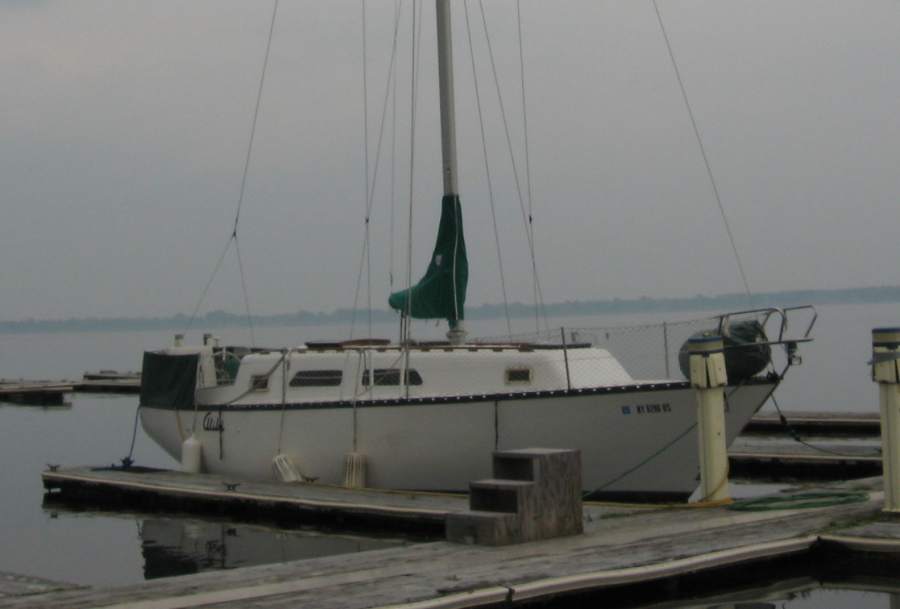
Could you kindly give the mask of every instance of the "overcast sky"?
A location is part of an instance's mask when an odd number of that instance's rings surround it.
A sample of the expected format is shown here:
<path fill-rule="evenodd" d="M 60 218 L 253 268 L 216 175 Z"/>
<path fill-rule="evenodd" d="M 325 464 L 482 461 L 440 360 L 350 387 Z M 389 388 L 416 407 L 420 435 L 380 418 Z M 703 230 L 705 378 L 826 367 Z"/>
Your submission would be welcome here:
<path fill-rule="evenodd" d="M 231 231 L 272 6 L 260 0 L 78 0 L 0 0 L 0 319 L 165 315 L 192 310 Z M 754 291 L 900 284 L 900 2 L 895 0 L 658 0 L 750 283 Z M 537 258 L 546 301 L 692 295 L 742 291 L 741 282 L 653 8 L 647 0 L 521 1 Z M 361 2 L 281 0 L 239 230 L 252 310 L 259 314 L 352 306 L 362 242 L 364 199 Z M 501 302 L 497 256 L 486 185 L 462 1 L 453 2 L 462 197 L 470 259 L 469 303 Z M 510 299 L 528 302 L 531 292 L 530 262 L 476 3 L 470 6 L 502 251 Z M 426 1 L 424 13 L 415 167 L 413 274 L 423 273 L 432 247 L 441 192 L 436 97 L 433 3 Z M 399 34 L 394 272 L 404 281 L 409 180 L 410 6 L 404 1 Z M 524 147 L 514 1 L 487 0 L 486 8 L 516 159 L 524 179 Z M 368 2 L 370 166 L 374 163 L 390 54 L 394 1 Z M 372 215 L 372 300 L 386 307 L 389 272 L 391 125 L 387 123 Z M 242 310 L 237 261 L 230 252 L 203 309 Z"/>

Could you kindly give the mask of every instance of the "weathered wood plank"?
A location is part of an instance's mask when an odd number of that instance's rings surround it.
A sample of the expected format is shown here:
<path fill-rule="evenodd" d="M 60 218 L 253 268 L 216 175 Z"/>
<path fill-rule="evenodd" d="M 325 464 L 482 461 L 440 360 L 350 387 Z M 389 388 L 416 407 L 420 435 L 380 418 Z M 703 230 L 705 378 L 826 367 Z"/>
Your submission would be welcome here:
<path fill-rule="evenodd" d="M 785 475 L 797 478 L 817 480 L 844 479 L 881 474 L 881 446 L 878 440 L 867 438 L 818 438 L 807 440 L 803 443 L 783 437 L 740 436 L 728 450 L 732 474 L 745 477 L 776 477 Z"/>
<path fill-rule="evenodd" d="M 879 413 L 874 411 L 866 412 L 804 412 L 796 411 L 784 413 L 786 419 L 791 428 L 798 431 L 825 434 L 839 434 L 846 435 L 851 434 L 878 435 L 880 431 L 880 420 Z M 776 414 L 756 414 L 745 429 L 745 433 L 783 433 L 785 429 L 780 417 Z"/>
<path fill-rule="evenodd" d="M 79 393 L 102 393 L 125 394 L 140 394 L 141 384 L 140 378 L 123 378 L 121 379 L 87 379 L 73 383 L 73 391 Z"/>
<path fill-rule="evenodd" d="M 42 578 L 5 572 L 0 572 L 0 600 L 16 597 L 20 597 L 47 593 L 47 592 L 77 589 L 81 587 L 73 584 L 54 581 Z"/>
<path fill-rule="evenodd" d="M 54 406 L 63 404 L 65 395 L 72 392 L 73 388 L 71 383 L 67 381 L 28 381 L 20 379 L 18 380 L 0 380 L 0 401 L 4 401 L 22 404 L 35 405 L 47 405 Z"/>
<path fill-rule="evenodd" d="M 633 510 L 613 515 L 601 506 L 590 505 L 583 535 L 499 548 L 474 547 L 440 542 L 229 571 L 227 575 L 213 572 L 159 580 L 112 589 L 73 590 L 42 595 L 39 599 L 0 599 L 1 608 L 131 607 L 138 609 L 170 609 L 192 607 L 248 607 L 273 609 L 285 607 L 345 607 L 349 609 L 443 599 L 448 605 L 471 606 L 502 598 L 521 600 L 563 590 L 590 589 L 732 564 L 784 552 L 798 552 L 815 542 L 818 532 L 839 522 L 867 518 L 879 512 L 882 499 L 876 491 L 866 502 L 807 510 L 736 512 L 726 508 Z M 877 489 L 877 479 L 830 487 L 839 490 Z M 446 497 L 430 497 L 428 501 L 441 502 Z M 167 479 L 178 479 L 180 475 L 166 474 Z M 397 497 L 379 499 L 395 503 Z"/>

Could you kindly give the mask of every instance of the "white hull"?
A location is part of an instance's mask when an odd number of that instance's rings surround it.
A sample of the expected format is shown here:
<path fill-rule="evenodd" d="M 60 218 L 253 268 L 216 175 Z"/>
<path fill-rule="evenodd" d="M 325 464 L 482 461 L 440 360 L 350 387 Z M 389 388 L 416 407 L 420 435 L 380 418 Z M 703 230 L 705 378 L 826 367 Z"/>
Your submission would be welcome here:
<path fill-rule="evenodd" d="M 437 403 L 415 400 L 352 403 L 223 406 L 203 405 L 196 411 L 141 407 L 142 427 L 176 460 L 196 417 L 196 435 L 203 445 L 203 467 L 209 472 L 259 479 L 274 479 L 272 460 L 279 453 L 289 456 L 304 475 L 327 484 L 341 484 L 344 479 L 344 460 L 350 451 L 366 455 L 368 487 L 431 490 L 465 490 L 469 481 L 491 476 L 491 454 L 493 450 L 532 447 L 577 448 L 582 452 L 584 490 L 616 495 L 688 495 L 696 487 L 699 468 L 695 392 L 684 383 L 662 383 L 566 392 L 545 392 L 541 395 L 509 395 L 487 400 L 443 400 Z M 776 385 L 772 381 L 757 381 L 728 389 L 727 439 L 730 445 Z M 354 413 L 356 417 L 356 445 L 354 450 Z"/>

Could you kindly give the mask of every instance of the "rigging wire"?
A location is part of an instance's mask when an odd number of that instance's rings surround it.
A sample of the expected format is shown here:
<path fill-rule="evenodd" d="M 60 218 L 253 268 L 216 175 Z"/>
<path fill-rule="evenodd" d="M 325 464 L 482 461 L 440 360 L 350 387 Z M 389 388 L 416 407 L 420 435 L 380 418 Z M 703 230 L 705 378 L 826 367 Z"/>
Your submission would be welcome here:
<path fill-rule="evenodd" d="M 521 213 L 533 269 L 536 270 L 536 264 L 533 234 L 529 229 L 528 211 L 526 210 L 520 177 L 513 149 L 510 131 L 504 104 L 489 31 L 487 23 L 483 0 L 479 0 L 479 4 L 491 68 L 493 76 L 509 154 Z M 536 331 L 540 331 L 539 322 Z M 535 273 L 534 278 L 537 283 L 537 277 Z"/>
<path fill-rule="evenodd" d="M 397 148 L 396 144 L 397 128 L 397 79 L 395 71 L 392 81 L 391 104 L 391 157 L 390 180 L 390 202 L 389 225 L 389 267 L 388 271 L 389 289 L 393 293 L 394 283 L 395 258 L 394 245 L 395 230 L 396 176 L 396 164 Z M 396 46 L 396 34 L 400 18 L 401 0 L 395 0 L 395 48 Z"/>
<path fill-rule="evenodd" d="M 468 0 L 463 3 L 464 8 L 466 27 L 472 69 L 475 97 L 478 115 L 488 192 L 494 234 L 496 246 L 501 286 L 507 331 L 511 341 L 512 333 L 505 276 L 502 257 L 502 252 L 498 227 L 490 167 L 488 155 L 484 122 L 480 93 L 477 74 L 469 13 Z"/>
<path fill-rule="evenodd" d="M 250 308 L 248 291 L 245 280 L 245 276 L 242 259 L 240 251 L 239 241 L 236 234 L 234 240 L 237 260 L 239 268 L 240 281 L 243 294 L 247 319 L 251 343 L 251 347 L 255 347 L 256 345 L 254 330 Z"/>
<path fill-rule="evenodd" d="M 220 268 L 231 243 L 234 242 L 238 263 L 244 301 L 250 333 L 251 345 L 255 347 L 255 340 L 246 281 L 238 241 L 238 231 L 240 216 L 246 190 L 246 186 L 255 138 L 259 113 L 276 22 L 279 4 L 279 0 L 274 0 L 272 13 L 261 72 L 251 124 L 250 133 L 242 173 L 239 194 L 232 231 L 208 281 L 204 288 L 187 324 L 186 331 L 190 329 L 214 279 Z"/>
<path fill-rule="evenodd" d="M 733 251 L 739 272 L 748 300 L 753 298 L 747 277 L 744 270 L 742 262 L 720 195 L 695 117 L 690 104 L 679 68 L 656 0 L 652 0 L 652 2 L 669 55 L 680 89 L 705 167 L 722 220 Z"/>
<path fill-rule="evenodd" d="M 365 225 L 363 247 L 354 296 L 353 313 L 351 320 L 350 337 L 353 337 L 364 263 L 366 264 L 368 311 L 368 332 L 372 336 L 371 268 L 370 253 L 371 249 L 370 226 L 370 221 L 379 171 L 385 126 L 387 119 L 387 110 L 391 92 L 391 84 L 396 82 L 395 74 L 400 11 L 398 3 L 395 13 L 392 48 L 382 105 L 382 110 L 376 148 L 374 167 L 370 183 L 367 179 L 366 190 Z M 368 141 L 366 136 L 366 166 L 368 169 Z M 364 112 L 368 115 L 368 103 L 364 102 Z"/>
<path fill-rule="evenodd" d="M 215 277 L 220 269 L 228 251 L 234 238 L 234 232 L 229 237 L 227 242 L 220 255 L 215 265 L 212 273 L 206 283 L 186 325 L 185 334 L 190 330 L 195 319 L 206 297 Z"/>
<path fill-rule="evenodd" d="M 412 262 L 413 240 L 413 224 L 415 160 L 415 133 L 417 109 L 418 73 L 420 55 L 421 29 L 421 11 L 417 10 L 416 0 L 412 0 L 411 84 L 410 103 L 410 142 L 409 165 L 409 202 L 407 248 L 407 288 L 406 311 L 402 318 L 402 324 L 401 335 L 407 355 L 407 366 L 408 364 L 408 348 L 411 326 L 412 290 Z"/>
<path fill-rule="evenodd" d="M 368 336 L 372 335 L 371 271 L 370 228 L 370 214 L 369 185 L 370 179 L 369 164 L 368 90 L 367 75 L 368 71 L 367 66 L 367 23 L 366 0 L 360 0 L 362 15 L 362 66 L 363 100 L 364 158 L 365 156 L 364 167 L 365 174 L 364 178 L 365 210 L 365 225 L 364 248 L 366 264 L 367 296 L 367 308 Z"/>
<path fill-rule="evenodd" d="M 525 69 L 521 12 L 520 0 L 516 0 L 517 33 L 520 69 L 521 95 L 523 126 L 526 185 L 526 191 L 528 199 L 528 226 L 532 247 L 534 248 L 533 198 L 533 191 L 530 158 L 529 132 L 528 123 Z M 546 330 L 549 330 L 549 326 L 536 264 L 536 255 L 532 254 L 533 294 L 535 305 L 536 326 L 539 330 L 539 317 L 543 318 Z"/>

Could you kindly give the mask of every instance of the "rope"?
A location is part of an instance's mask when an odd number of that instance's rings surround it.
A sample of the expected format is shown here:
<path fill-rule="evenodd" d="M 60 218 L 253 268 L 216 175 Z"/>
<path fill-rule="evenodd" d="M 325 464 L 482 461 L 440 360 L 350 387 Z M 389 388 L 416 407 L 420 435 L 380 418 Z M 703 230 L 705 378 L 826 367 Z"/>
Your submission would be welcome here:
<path fill-rule="evenodd" d="M 585 497 L 601 491 L 629 475 L 645 465 L 660 455 L 683 438 L 697 427 L 697 423 L 695 422 L 669 442 L 646 458 L 634 466 L 600 486 L 590 491 L 582 493 Z"/>
<path fill-rule="evenodd" d="M 529 219 L 524 200 L 520 178 L 513 149 L 510 131 L 505 109 L 493 52 L 490 35 L 487 23 L 483 0 L 479 0 L 479 4 L 491 68 L 493 76 L 502 120 L 512 169 L 521 213 L 525 229 L 528 246 L 532 262 L 535 283 L 537 287 L 536 264 L 534 243 L 532 233 L 529 229 Z M 540 331 L 539 321 L 536 320 L 537 331 Z M 538 306 L 536 301 L 535 306 Z"/>
<path fill-rule="evenodd" d="M 512 338 L 512 333 L 505 276 L 502 257 L 502 253 L 496 211 L 495 200 L 492 185 L 492 178 L 489 163 L 483 114 L 475 60 L 468 6 L 468 1 L 463 4 L 464 8 L 467 36 L 469 45 L 475 95 L 481 138 L 489 199 L 498 263 L 504 310 L 508 336 Z"/>
<path fill-rule="evenodd" d="M 839 452 L 814 445 L 804 440 L 796 429 L 791 426 L 777 401 L 773 393 L 769 396 L 779 416 L 779 420 L 793 440 L 808 448 L 822 453 L 845 458 L 854 458 L 859 456 Z"/>
<path fill-rule="evenodd" d="M 652 454 L 631 468 L 600 486 L 591 491 L 583 494 L 588 496 L 594 493 L 601 491 L 629 475 L 645 465 L 663 453 L 691 432 L 697 427 L 698 423 L 695 422 L 669 442 Z M 728 481 L 728 475 L 726 470 L 726 474 L 714 490 L 705 497 L 701 499 L 698 503 L 705 505 L 719 505 L 724 502 L 719 501 L 708 501 L 709 496 L 713 495 L 725 485 Z M 730 394 L 725 391 L 724 396 L 726 408 L 728 404 L 728 398 L 734 395 L 744 384 L 740 383 Z"/>
<path fill-rule="evenodd" d="M 134 462 L 133 456 L 136 440 L 138 426 L 139 414 L 141 406 L 139 403 L 135 415 L 132 434 L 129 451 L 127 456 L 121 460 L 123 468 L 126 469 L 130 467 Z"/>
<path fill-rule="evenodd" d="M 228 401 L 220 404 L 214 404 L 217 408 L 221 409 L 226 406 L 230 406 L 251 393 L 255 391 L 252 385 L 242 393 Z M 264 376 L 268 379 L 283 362 L 290 351 L 282 351 L 282 355 L 274 365 L 265 373 L 260 376 Z"/>
<path fill-rule="evenodd" d="M 653 5 L 670 58 L 680 89 L 701 154 L 719 211 L 736 260 L 737 265 L 748 299 L 752 296 L 751 291 L 736 244 L 719 192 L 694 114 L 689 101 L 680 71 L 678 67 L 670 41 L 656 0 L 652 0 Z"/>

